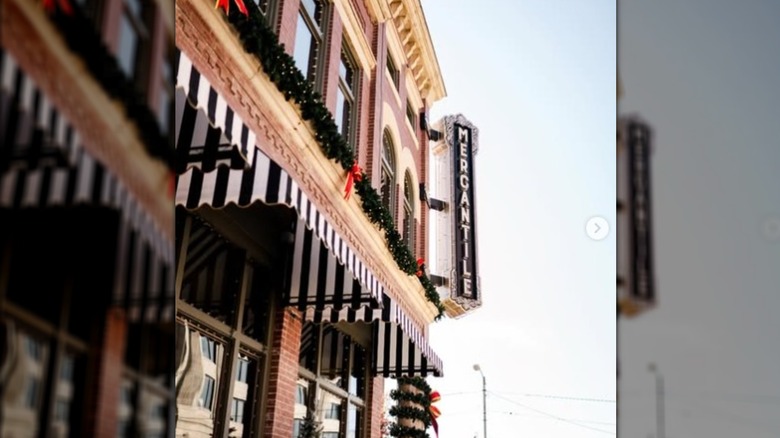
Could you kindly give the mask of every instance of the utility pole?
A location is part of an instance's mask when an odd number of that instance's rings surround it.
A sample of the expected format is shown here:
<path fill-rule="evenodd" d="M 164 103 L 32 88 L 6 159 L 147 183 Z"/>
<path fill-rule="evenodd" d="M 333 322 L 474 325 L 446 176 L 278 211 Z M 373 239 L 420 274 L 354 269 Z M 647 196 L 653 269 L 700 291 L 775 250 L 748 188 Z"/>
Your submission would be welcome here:
<path fill-rule="evenodd" d="M 665 431 L 664 404 L 664 384 L 663 375 L 658 370 L 656 364 L 652 363 L 648 366 L 649 371 L 655 375 L 656 385 L 656 438 L 666 438 Z"/>
<path fill-rule="evenodd" d="M 486 432 L 487 428 L 486 405 L 486 381 L 485 376 L 478 364 L 475 364 L 473 369 L 479 371 L 482 377 L 483 385 L 483 438 L 487 438 L 487 434 Z"/>

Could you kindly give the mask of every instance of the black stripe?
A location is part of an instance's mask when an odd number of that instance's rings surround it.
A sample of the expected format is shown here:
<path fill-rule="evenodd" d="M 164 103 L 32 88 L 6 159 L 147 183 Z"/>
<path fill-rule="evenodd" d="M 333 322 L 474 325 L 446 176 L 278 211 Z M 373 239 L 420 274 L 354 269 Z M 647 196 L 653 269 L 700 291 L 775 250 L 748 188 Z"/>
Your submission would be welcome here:
<path fill-rule="evenodd" d="M 384 377 L 390 377 L 390 365 L 391 346 L 391 334 L 392 324 L 390 323 L 380 322 L 377 324 L 384 324 L 384 333 L 383 364 L 382 363 L 383 373 Z"/>
<path fill-rule="evenodd" d="M 416 354 L 414 345 L 410 339 L 406 344 L 408 344 L 408 352 L 409 358 L 408 367 L 410 374 L 414 374 L 415 370 L 416 370 L 415 365 L 415 358 Z"/>
<path fill-rule="evenodd" d="M 404 370 L 403 363 L 403 354 L 405 347 L 406 342 L 403 342 L 403 332 L 400 325 L 391 324 L 392 329 L 394 329 L 396 338 L 396 349 L 395 353 L 396 357 L 395 369 L 401 372 L 398 374 L 402 374 Z"/>
<path fill-rule="evenodd" d="M 216 92 L 213 87 L 209 87 L 209 93 L 207 105 L 207 114 L 210 120 L 215 121 L 216 119 L 216 109 L 218 96 Z"/>
<path fill-rule="evenodd" d="M 267 203 L 278 203 L 278 195 L 281 173 L 281 169 L 277 163 L 272 160 L 271 159 L 269 168 L 267 189 L 265 198 Z"/>
<path fill-rule="evenodd" d="M 174 78 L 178 78 L 179 71 L 179 67 L 181 60 L 181 50 L 177 47 L 175 47 L 174 52 Z"/>
<path fill-rule="evenodd" d="M 249 131 L 246 125 L 242 123 L 241 132 L 241 138 L 240 140 L 242 148 L 242 151 L 245 156 L 248 155 L 248 139 Z"/>
<path fill-rule="evenodd" d="M 2 148 L 3 154 L 0 158 L 3 158 L 2 163 L 9 163 L 7 158 L 11 156 L 11 151 L 15 148 L 17 132 L 21 115 L 20 108 L 20 103 L 22 88 L 22 73 L 18 68 L 15 73 L 14 83 L 10 105 L 9 115 L 7 120 L 5 134 L 1 146 L 7 146 Z"/>
<path fill-rule="evenodd" d="M 44 167 L 42 170 L 41 187 L 38 196 L 38 205 L 41 206 L 46 205 L 51 189 L 51 183 L 52 173 L 53 169 L 50 167 Z"/>
<path fill-rule="evenodd" d="M 328 259 L 329 254 L 321 240 L 317 239 L 319 244 L 319 255 L 317 277 L 317 284 L 316 293 L 315 302 L 317 308 L 322 308 L 326 301 L 327 283 Z M 306 300 L 310 302 L 310 298 Z M 312 232 L 307 230 L 308 232 Z"/>
<path fill-rule="evenodd" d="M 225 135 L 232 143 L 236 143 L 235 139 L 232 138 L 234 116 L 234 112 L 230 106 L 227 106 L 226 111 L 224 129 Z"/>
<path fill-rule="evenodd" d="M 299 309 L 305 310 L 307 298 L 307 292 L 309 281 L 310 260 L 309 255 L 311 254 L 312 242 L 312 234 L 310 230 L 306 229 L 304 231 L 304 238 L 302 252 L 303 256 L 301 257 L 302 261 L 300 280 L 300 287 L 298 292 L 299 296 Z"/>
<path fill-rule="evenodd" d="M 94 166 L 93 178 L 91 182 L 91 202 L 99 205 L 101 195 L 103 179 L 104 178 L 105 170 L 103 166 L 98 162 L 93 160 L 93 168 Z"/>
<path fill-rule="evenodd" d="M 238 200 L 239 205 L 243 206 L 248 205 L 252 202 L 253 196 L 253 187 L 256 174 L 255 170 L 257 161 L 257 154 L 253 158 L 252 168 L 245 170 L 242 174 L 241 187 Z"/>
<path fill-rule="evenodd" d="M 214 127 L 206 121 L 207 129 L 207 133 L 203 153 L 202 163 L 203 171 L 205 172 L 213 170 L 216 166 L 220 145 L 222 131 Z"/>
<path fill-rule="evenodd" d="M 188 96 L 193 103 L 197 106 L 199 104 L 198 99 L 198 91 L 200 79 L 200 74 L 195 68 L 193 64 L 191 68 L 191 73 L 189 81 L 189 87 Z"/>
<path fill-rule="evenodd" d="M 286 180 L 287 182 L 286 186 L 285 199 L 285 204 L 290 205 L 291 205 L 292 201 L 292 179 L 289 175 L 285 175 L 287 176 Z"/>
<path fill-rule="evenodd" d="M 340 309 L 343 307 L 344 293 L 344 285 L 345 269 L 343 265 L 336 260 L 335 273 L 334 290 L 333 305 L 334 309 Z"/>
<path fill-rule="evenodd" d="M 203 178 L 203 173 L 193 170 L 191 176 L 188 197 L 187 195 L 186 207 L 192 209 L 197 208 L 200 203 L 201 194 L 202 190 Z"/>
<path fill-rule="evenodd" d="M 142 265 L 141 278 L 135 279 L 143 286 L 141 292 L 141 298 L 138 304 L 141 315 L 140 314 L 140 319 L 144 319 L 146 317 L 145 310 L 149 308 L 151 301 L 149 283 L 151 276 L 151 261 L 152 257 L 150 248 L 147 243 L 143 243 L 142 252 Z"/>
<path fill-rule="evenodd" d="M 186 98 L 183 112 L 180 130 L 176 142 L 176 169 L 177 173 L 182 173 L 186 170 L 190 155 L 198 111 Z"/>
<path fill-rule="evenodd" d="M 427 376 L 428 372 L 428 365 L 426 357 L 424 354 L 421 354 L 421 367 L 423 374 L 423 376 Z"/>
<path fill-rule="evenodd" d="M 224 206 L 226 203 L 226 197 L 228 189 L 228 184 L 230 176 L 230 169 L 226 167 L 219 167 L 216 171 L 217 173 L 214 190 L 214 196 L 212 206 L 218 208 Z"/>
<path fill-rule="evenodd" d="M 27 180 L 27 170 L 21 170 L 15 174 L 17 180 L 11 184 L 15 188 L 12 200 L 12 205 L 18 208 L 21 204 L 22 199 Z"/>
<path fill-rule="evenodd" d="M 74 200 L 77 178 L 78 180 L 78 167 L 71 167 L 67 169 L 65 200 L 65 205 L 72 205 Z M 76 162 L 81 164 L 81 157 L 78 157 Z M 85 152 L 81 150 L 79 156 Z"/>
<path fill-rule="evenodd" d="M 126 309 L 128 309 L 130 304 L 130 293 L 132 286 L 132 278 L 134 271 L 135 258 L 136 236 L 135 232 L 128 228 L 127 233 L 127 249 L 124 254 L 119 254 L 123 259 L 119 261 L 124 265 L 125 272 L 123 284 L 123 304 Z"/>
<path fill-rule="evenodd" d="M 44 134 L 43 130 L 38 127 L 38 119 L 42 110 L 41 95 L 39 88 L 33 88 L 33 100 L 32 109 L 30 113 L 29 139 L 30 143 L 27 145 L 27 151 L 31 157 L 39 158 L 43 147 L 43 138 Z M 23 148 L 26 145 L 18 145 Z"/>

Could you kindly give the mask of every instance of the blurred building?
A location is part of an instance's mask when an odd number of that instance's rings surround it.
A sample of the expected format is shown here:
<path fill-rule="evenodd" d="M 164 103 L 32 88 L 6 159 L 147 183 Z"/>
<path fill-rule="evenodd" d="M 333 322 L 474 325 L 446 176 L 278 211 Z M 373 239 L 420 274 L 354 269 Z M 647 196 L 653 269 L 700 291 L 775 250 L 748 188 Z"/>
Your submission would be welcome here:
<path fill-rule="evenodd" d="M 428 109 L 446 94 L 420 0 L 282 0 L 236 1 L 180 0 L 175 1 L 176 32 L 176 257 L 176 436 L 297 437 L 307 417 L 320 423 L 324 438 L 380 437 L 385 379 L 400 376 L 441 376 L 443 364 L 428 344 L 428 327 L 439 314 L 438 297 L 427 273 L 429 207 L 424 194 L 429 171 Z"/>
<path fill-rule="evenodd" d="M 3 0 L 0 4 L 0 263 L 0 437 L 166 436 L 172 434 L 174 411 L 171 370 L 173 345 L 173 191 L 173 7 L 166 2 L 134 0 Z"/>

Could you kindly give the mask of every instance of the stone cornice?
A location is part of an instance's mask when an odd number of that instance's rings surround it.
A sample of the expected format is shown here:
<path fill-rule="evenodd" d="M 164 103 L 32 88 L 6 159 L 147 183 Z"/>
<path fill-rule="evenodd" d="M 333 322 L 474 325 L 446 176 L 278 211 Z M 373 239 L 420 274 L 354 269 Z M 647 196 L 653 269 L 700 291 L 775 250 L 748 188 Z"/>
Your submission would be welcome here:
<path fill-rule="evenodd" d="M 425 298 L 423 289 L 417 278 L 401 272 L 386 245 L 384 238 L 363 212 L 355 196 L 349 201 L 343 200 L 343 189 L 346 179 L 345 173 L 323 154 L 308 123 L 303 120 L 298 109 L 288 102 L 263 71 L 257 59 L 244 51 L 233 29 L 220 14 L 203 0 L 176 0 L 176 44 L 209 79 L 210 83 L 218 90 L 249 127 L 256 133 L 263 152 L 282 166 L 305 192 L 338 233 L 360 257 L 387 289 L 387 293 L 398 302 L 423 331 L 437 314 L 435 307 Z"/>
<path fill-rule="evenodd" d="M 401 41 L 407 60 L 422 98 L 426 101 L 429 106 L 445 97 L 446 92 L 438 61 L 420 0 L 389 0 L 390 17 L 393 21 Z"/>
<path fill-rule="evenodd" d="M 59 33 L 44 12 L 39 3 L 26 0 L 5 0 L 0 25 L 0 40 L 26 72 L 79 133 L 84 148 L 117 176 L 157 224 L 162 232 L 173 242 L 173 217 L 172 198 L 168 197 L 169 172 L 164 163 L 151 157 L 146 151 L 135 125 L 125 114 L 124 108 L 117 102 L 111 99 L 94 79 L 81 59 L 71 52 Z"/>

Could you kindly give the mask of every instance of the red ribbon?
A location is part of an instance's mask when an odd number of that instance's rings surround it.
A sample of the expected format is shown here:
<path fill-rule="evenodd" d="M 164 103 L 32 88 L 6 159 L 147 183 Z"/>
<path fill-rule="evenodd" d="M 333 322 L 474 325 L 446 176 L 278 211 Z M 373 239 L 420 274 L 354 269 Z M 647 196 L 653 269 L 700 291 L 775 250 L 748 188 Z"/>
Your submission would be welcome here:
<path fill-rule="evenodd" d="M 417 269 L 416 275 L 417 277 L 421 277 L 423 273 L 424 260 L 422 258 L 418 258 L 420 259 L 417 259 L 418 271 Z"/>
<path fill-rule="evenodd" d="M 224 10 L 225 14 L 229 14 L 229 2 L 232 0 L 216 0 L 215 9 L 220 8 Z M 240 12 L 247 16 L 248 16 L 248 11 L 245 6 L 242 0 L 233 0 L 239 8 Z"/>
<path fill-rule="evenodd" d="M 60 9 L 67 15 L 73 15 L 73 10 L 68 0 L 56 0 L 56 4 L 58 4 Z M 43 5 L 45 10 L 49 13 L 53 13 L 55 8 L 55 0 L 43 0 Z"/>
<path fill-rule="evenodd" d="M 431 418 L 431 423 L 436 434 L 437 438 L 438 438 L 438 426 L 437 419 L 441 414 L 440 410 L 432 404 L 440 400 L 440 395 L 438 391 L 432 391 L 429 397 L 430 401 L 429 410 Z"/>
<path fill-rule="evenodd" d="M 362 181 L 362 174 L 356 160 L 351 169 L 349 170 L 345 190 L 345 194 L 344 198 L 348 200 L 350 197 L 353 185 L 355 181 Z"/>

